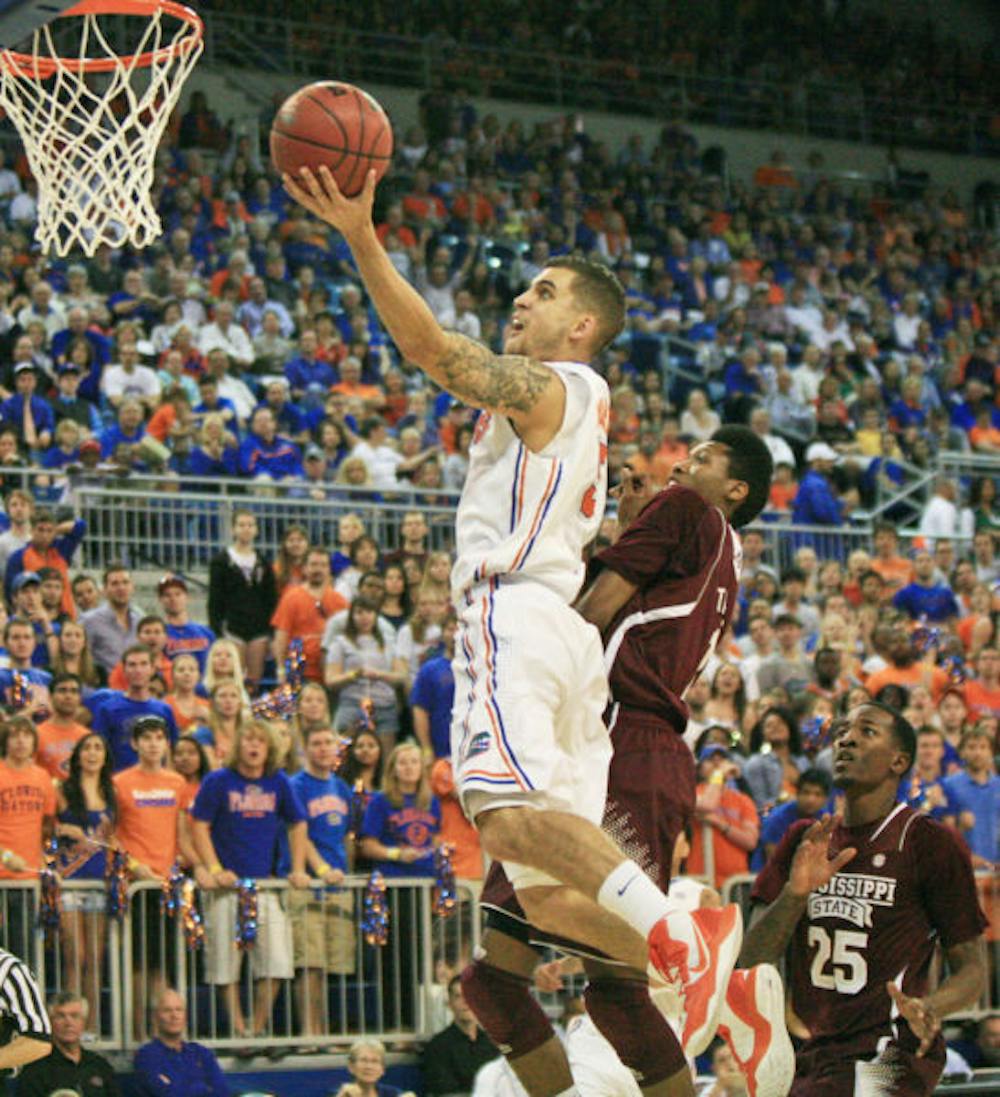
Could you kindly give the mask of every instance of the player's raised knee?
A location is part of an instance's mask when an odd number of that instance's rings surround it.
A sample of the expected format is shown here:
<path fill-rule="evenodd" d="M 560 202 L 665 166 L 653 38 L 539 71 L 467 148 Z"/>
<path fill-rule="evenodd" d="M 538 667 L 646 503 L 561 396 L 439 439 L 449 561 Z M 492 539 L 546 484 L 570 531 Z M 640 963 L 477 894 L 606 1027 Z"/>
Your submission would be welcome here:
<path fill-rule="evenodd" d="M 475 818 L 475 824 L 479 832 L 481 847 L 492 859 L 509 862 L 522 862 L 532 845 L 532 812 L 526 809 L 510 808 L 498 808 L 478 813 Z"/>

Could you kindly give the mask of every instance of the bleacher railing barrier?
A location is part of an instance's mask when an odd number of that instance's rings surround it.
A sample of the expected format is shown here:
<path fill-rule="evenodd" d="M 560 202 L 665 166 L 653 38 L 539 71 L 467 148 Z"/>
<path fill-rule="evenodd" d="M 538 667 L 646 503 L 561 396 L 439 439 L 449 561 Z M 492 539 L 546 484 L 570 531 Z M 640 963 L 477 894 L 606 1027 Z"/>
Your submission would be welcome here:
<path fill-rule="evenodd" d="M 257 880 L 258 942 L 244 953 L 235 986 L 248 1034 L 239 1035 L 227 1007 L 226 983 L 208 981 L 229 975 L 214 958 L 217 953 L 237 954 L 235 891 L 197 892 L 197 902 L 205 924 L 204 946 L 188 949 L 181 917 L 170 917 L 162 907 L 163 888 L 156 881 L 130 884 L 128 910 L 121 923 L 103 913 L 106 890 L 102 881 L 66 882 L 62 887 L 63 912 L 58 930 L 47 937 L 40 925 L 38 884 L 0 880 L 0 944 L 27 961 L 47 995 L 66 990 L 83 993 L 90 1003 L 88 1046 L 108 1052 L 134 1049 L 148 1038 L 150 1014 L 159 989 L 172 985 L 186 998 L 190 1036 L 218 1050 L 295 1048 L 347 1044 L 366 1032 L 400 1046 L 420 1044 L 447 1024 L 446 987 L 435 979 L 437 964 L 444 962 L 454 970 L 469 961 L 480 939 L 480 928 L 473 889 L 458 881 L 454 914 L 444 920 L 433 913 L 433 879 L 387 879 L 388 941 L 384 947 L 366 944 L 360 925 L 367 877 L 351 876 L 338 888 L 292 889 L 284 879 Z M 255 994 L 271 1004 L 258 1031 L 250 1028 Z M 280 949 L 286 948 L 289 976 L 271 977 Z"/>

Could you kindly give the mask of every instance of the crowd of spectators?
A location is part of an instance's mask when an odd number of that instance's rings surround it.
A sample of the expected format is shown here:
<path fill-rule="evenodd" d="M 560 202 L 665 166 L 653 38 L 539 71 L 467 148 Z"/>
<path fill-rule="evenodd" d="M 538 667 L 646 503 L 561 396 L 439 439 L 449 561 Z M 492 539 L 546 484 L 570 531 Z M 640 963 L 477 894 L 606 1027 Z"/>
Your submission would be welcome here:
<path fill-rule="evenodd" d="M 406 514 L 393 544 L 379 544 L 350 506 L 359 500 L 447 501 L 462 484 L 475 418 L 397 357 L 367 301 L 342 239 L 289 204 L 252 143 L 235 136 L 213 170 L 196 144 L 219 130 L 206 102 L 196 98 L 159 156 L 155 191 L 166 229 L 163 244 L 141 253 L 102 251 L 89 263 L 52 263 L 32 251 L 33 186 L 11 169 L 0 170 L 5 222 L 0 241 L 0 458 L 6 531 L 0 534 L 5 599 L 0 685 L 5 712 L 0 784 L 0 877 L 33 880 L 52 834 L 67 878 L 101 879 L 108 845 L 123 847 L 135 880 L 162 880 L 179 861 L 204 892 L 206 969 L 233 1038 L 268 1033 L 281 980 L 297 984 L 296 1031 L 314 1040 L 324 1027 L 307 1009 L 326 976 L 354 974 L 358 939 L 352 911 L 305 897 L 376 865 L 386 877 L 433 875 L 434 844 L 452 842 L 460 878 L 482 874 L 477 844 L 454 798 L 447 746 L 455 620 L 448 607 L 450 556 L 429 551 L 427 516 L 418 504 Z M 536 128 L 505 127 L 450 98 L 423 102 L 423 127 L 399 136 L 395 170 L 379 193 L 377 229 L 396 266 L 415 283 L 441 322 L 498 347 L 510 302 L 552 256 L 574 248 L 612 264 L 627 288 L 629 327 L 599 364 L 612 389 L 609 465 L 614 478 L 625 463 L 662 484 L 675 461 L 725 419 L 746 421 L 767 439 L 779 467 L 769 513 L 833 529 L 905 460 L 929 468 L 942 451 L 994 453 L 999 445 L 996 242 L 951 193 L 870 196 L 822 178 L 806 187 L 779 154 L 730 190 L 703 173 L 691 135 L 668 128 L 654 149 L 634 137 L 609 150 L 562 118 Z M 829 803 L 829 724 L 861 696 L 893 699 L 920 730 L 921 751 L 903 788 L 909 802 L 960 830 L 985 874 L 998 862 L 1000 783 L 994 772 L 1000 702 L 996 480 L 989 472 L 971 484 L 940 479 L 920 538 L 901 545 L 894 525 L 879 526 L 865 549 L 831 555 L 803 532 L 790 567 L 755 529 L 744 534 L 740 614 L 691 693 L 688 736 L 702 781 L 689 870 L 724 879 L 752 868 L 795 818 Z M 88 574 L 86 524 L 43 503 L 71 504 L 72 468 L 95 475 L 150 470 L 164 483 L 235 476 L 295 498 L 343 502 L 337 530 L 285 526 L 275 558 L 262 547 L 252 497 L 212 545 L 205 618 L 193 615 L 188 578 L 171 573 L 157 586 L 157 605 L 136 605 L 133 575 L 122 563 Z M 105 909 L 84 903 L 66 912 L 65 971 L 100 1013 Z M 232 938 L 236 882 L 278 876 L 293 884 L 288 907 L 264 892 L 252 1001 L 239 995 L 241 957 Z M 287 677 L 300 644 L 304 679 L 291 714 L 259 699 Z M 5 924 L 9 946 L 23 951 L 34 922 L 29 909 Z M 170 962 L 140 933 L 146 973 Z M 403 993 L 392 1019 L 413 1025 L 417 1003 Z M 405 986 L 420 948 L 390 974 Z M 20 487 L 23 471 L 45 473 L 33 492 Z M 143 995 L 136 994 L 135 1031 L 144 1032 Z"/>
<path fill-rule="evenodd" d="M 418 83 L 427 77 L 413 61 L 414 38 L 435 58 L 439 75 L 480 95 L 518 99 L 533 98 L 595 108 L 656 114 L 666 109 L 691 122 L 804 131 L 814 135 L 995 154 L 1000 147 L 1000 103 L 989 79 L 996 37 L 955 34 L 950 21 L 865 5 L 809 3 L 789 11 L 760 0 L 729 7 L 676 5 L 665 9 L 601 1 L 578 4 L 571 16 L 540 3 L 507 4 L 495 1 L 471 8 L 460 3 L 373 3 L 361 26 L 345 1 L 298 5 L 292 38 L 298 62 L 315 57 L 317 76 L 328 45 L 361 34 L 368 51 L 343 51 L 337 76 Z M 275 0 L 254 7 L 261 19 L 284 20 L 288 12 Z M 213 0 L 212 9 L 233 12 L 231 1 Z M 500 43 L 494 30 L 501 22 L 506 31 Z"/>

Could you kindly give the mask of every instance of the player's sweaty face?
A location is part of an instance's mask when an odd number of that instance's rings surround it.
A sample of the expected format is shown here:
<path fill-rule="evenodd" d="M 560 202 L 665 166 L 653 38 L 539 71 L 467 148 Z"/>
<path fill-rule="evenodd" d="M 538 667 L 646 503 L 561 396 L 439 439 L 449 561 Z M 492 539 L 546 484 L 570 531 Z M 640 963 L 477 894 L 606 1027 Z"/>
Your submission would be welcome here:
<path fill-rule="evenodd" d="M 875 786 L 886 780 L 892 773 L 891 764 L 900 755 L 892 734 L 892 717 L 882 710 L 862 705 L 851 711 L 844 726 L 838 732 L 833 742 L 833 765 L 834 783 L 839 789 L 858 785 Z"/>
<path fill-rule="evenodd" d="M 693 448 L 685 459 L 674 466 L 670 479 L 696 491 L 710 504 L 718 506 L 726 501 L 728 490 L 732 481 L 729 475 L 729 449 L 720 443 L 708 441 L 698 444 Z"/>
<path fill-rule="evenodd" d="M 581 312 L 572 292 L 573 271 L 562 268 L 546 268 L 537 276 L 529 287 L 515 299 L 512 316 L 504 335 L 504 353 L 525 355 L 539 359 L 553 359 L 566 352 L 563 348 L 570 330 L 580 318 Z"/>

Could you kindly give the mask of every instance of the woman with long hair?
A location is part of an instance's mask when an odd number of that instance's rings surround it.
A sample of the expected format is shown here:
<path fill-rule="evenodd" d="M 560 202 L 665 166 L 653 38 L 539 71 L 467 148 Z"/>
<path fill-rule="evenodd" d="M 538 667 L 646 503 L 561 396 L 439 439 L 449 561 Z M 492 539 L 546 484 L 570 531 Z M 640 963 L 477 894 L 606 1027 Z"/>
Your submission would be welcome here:
<path fill-rule="evenodd" d="M 450 553 L 443 551 L 433 551 L 428 554 L 424 569 L 421 590 L 432 590 L 446 604 L 450 602 L 451 592 L 450 581 L 452 565 Z"/>
<path fill-rule="evenodd" d="M 96 733 L 89 733 L 76 743 L 68 763 L 69 775 L 57 792 L 57 820 L 55 830 L 58 846 L 59 871 L 63 881 L 104 880 L 108 848 L 112 841 L 116 817 L 116 799 L 112 776 L 112 759 L 104 738 Z M 106 895 L 103 888 L 75 891 L 69 887 L 62 893 L 62 923 L 60 937 L 63 958 L 65 987 L 85 996 L 90 1004 L 90 1017 L 95 1032 L 101 1033 L 102 973 L 107 934 Z"/>
<path fill-rule="evenodd" d="M 336 591 L 349 600 L 356 596 L 361 576 L 367 572 L 380 570 L 381 551 L 376 539 L 367 535 L 362 535 L 355 540 L 350 547 L 350 565 L 338 574 L 335 584 Z"/>
<path fill-rule="evenodd" d="M 277 584 L 277 594 L 278 598 L 288 585 L 302 583 L 305 560 L 310 548 L 310 540 L 305 527 L 293 523 L 284 529 L 277 556 L 273 566 Z"/>
<path fill-rule="evenodd" d="M 206 722 L 195 730 L 194 736 L 206 749 L 213 769 L 225 765 L 240 731 L 248 723 L 248 713 L 240 686 L 235 680 L 222 680 L 211 690 L 209 712 Z"/>
<path fill-rule="evenodd" d="M 183 733 L 205 722 L 208 716 L 209 706 L 207 700 L 197 692 L 200 681 L 200 669 L 198 660 L 194 655 L 180 654 L 174 658 L 172 665 L 172 690 L 163 698 L 173 711 L 178 730 Z"/>
<path fill-rule="evenodd" d="M 441 625 L 447 606 L 436 589 L 421 587 L 417 594 L 413 614 L 397 634 L 396 656 L 405 661 L 409 677 L 407 685 L 411 684 L 427 654 L 441 638 Z"/>
<path fill-rule="evenodd" d="M 969 501 L 969 505 L 973 512 L 975 527 L 975 531 L 986 530 L 995 534 L 1000 532 L 1000 510 L 998 506 L 996 480 L 991 476 L 976 477 L 971 486 Z"/>
<path fill-rule="evenodd" d="M 210 695 L 216 686 L 224 682 L 234 682 L 239 689 L 245 705 L 249 705 L 249 696 L 246 689 L 244 671 L 238 645 L 230 639 L 221 639 L 214 642 L 209 649 L 206 661 L 203 682 L 204 691 Z"/>
<path fill-rule="evenodd" d="M 385 756 L 381 742 L 371 730 L 363 729 L 356 733 L 346 754 L 338 770 L 338 775 L 353 789 L 359 789 L 370 795 L 382 787 Z"/>
<path fill-rule="evenodd" d="M 395 655 L 391 643 L 387 644 L 378 623 L 378 604 L 364 596 L 357 596 L 350 605 L 344 632 L 335 637 L 328 649 L 324 677 L 325 685 L 337 695 L 337 706 L 334 718 L 334 728 L 341 733 L 350 730 L 367 717 L 364 704 L 367 699 L 371 702 L 371 718 L 376 732 L 387 750 L 392 750 L 399 728 L 400 712 L 396 689 L 407 680 L 408 668 L 405 660 Z"/>
<path fill-rule="evenodd" d="M 269 557 L 257 548 L 258 525 L 256 516 L 249 510 L 237 510 L 233 515 L 231 544 L 212 559 L 209 569 L 208 611 L 209 625 L 218 637 L 223 637 L 237 645 L 246 667 L 246 673 L 253 689 L 261 680 L 270 642 L 270 621 L 278 600 L 277 579 Z"/>
<path fill-rule="evenodd" d="M 82 697 L 87 697 L 96 690 L 103 687 L 106 681 L 106 674 L 93 660 L 86 632 L 82 624 L 76 621 L 65 621 L 58 636 L 58 650 L 50 668 L 53 674 L 71 673 L 80 679 L 82 690 Z"/>
<path fill-rule="evenodd" d="M 413 612 L 405 569 L 401 563 L 391 563 L 386 566 L 384 573 L 384 596 L 379 612 L 397 631 L 405 624 Z"/>
<path fill-rule="evenodd" d="M 771 706 L 756 723 L 751 731 L 749 744 L 750 756 L 743 768 L 743 777 L 759 810 L 763 810 L 794 795 L 798 776 L 809 765 L 802 751 L 801 736 L 797 721 L 791 710 L 783 706 Z"/>
<path fill-rule="evenodd" d="M 747 708 L 745 685 L 740 670 L 732 663 L 721 663 L 716 670 L 711 683 L 710 697 L 705 707 L 704 719 L 710 723 L 726 727 L 736 736 L 741 736 L 743 732 L 743 723 Z"/>
<path fill-rule="evenodd" d="M 326 689 L 317 682 L 304 682 L 296 701 L 296 708 L 293 720 L 294 733 L 300 743 L 305 743 L 309 731 L 318 728 L 332 728 L 331 711 Z"/>

